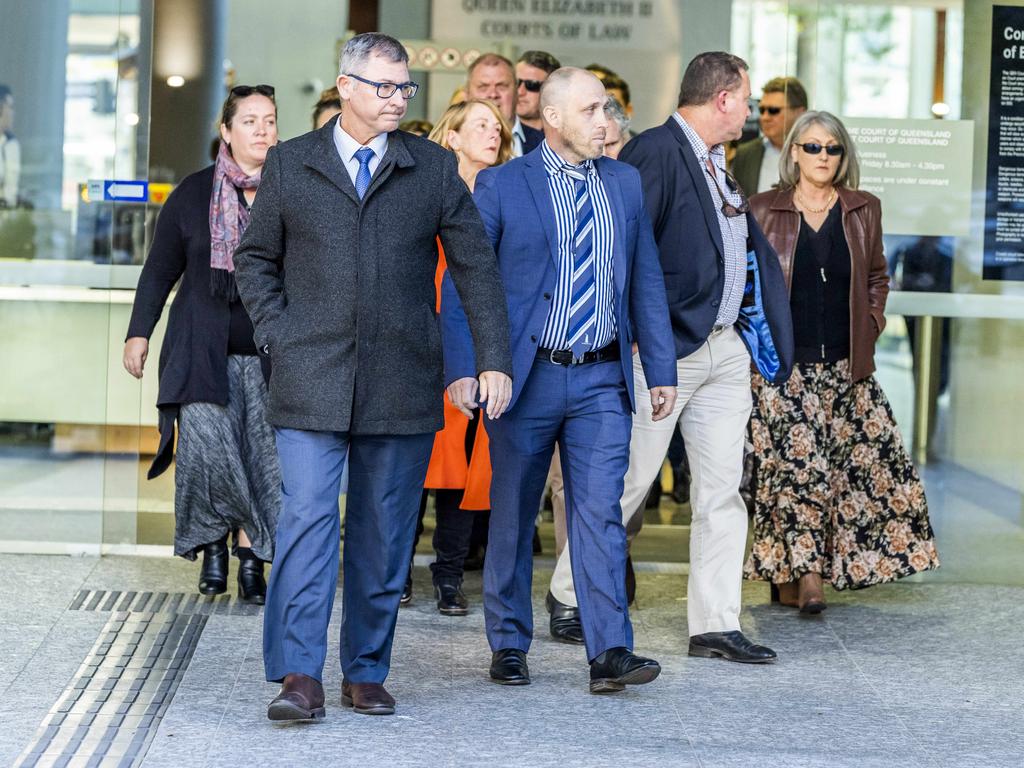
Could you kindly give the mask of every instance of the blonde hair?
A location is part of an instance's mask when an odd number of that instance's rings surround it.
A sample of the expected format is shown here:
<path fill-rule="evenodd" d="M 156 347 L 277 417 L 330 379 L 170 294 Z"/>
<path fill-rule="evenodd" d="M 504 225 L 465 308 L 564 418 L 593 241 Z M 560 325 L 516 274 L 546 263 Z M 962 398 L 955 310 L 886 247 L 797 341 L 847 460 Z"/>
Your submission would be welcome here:
<path fill-rule="evenodd" d="M 427 138 L 448 150 L 452 149 L 447 140 L 448 131 L 460 131 L 467 119 L 470 110 L 476 105 L 482 105 L 488 108 L 499 122 L 500 126 L 500 143 L 495 165 L 499 165 L 511 159 L 513 150 L 512 139 L 512 133 L 510 125 L 500 112 L 496 105 L 489 101 L 474 99 L 451 105 L 434 126 Z"/>
<path fill-rule="evenodd" d="M 780 187 L 785 190 L 794 188 L 799 180 L 799 169 L 792 157 L 792 148 L 804 132 L 813 125 L 819 126 L 832 136 L 845 149 L 832 182 L 836 187 L 854 189 L 859 187 L 860 173 L 856 149 L 847 130 L 838 117 L 826 111 L 808 111 L 799 117 L 792 127 L 783 145 L 779 162 L 780 174 Z"/>

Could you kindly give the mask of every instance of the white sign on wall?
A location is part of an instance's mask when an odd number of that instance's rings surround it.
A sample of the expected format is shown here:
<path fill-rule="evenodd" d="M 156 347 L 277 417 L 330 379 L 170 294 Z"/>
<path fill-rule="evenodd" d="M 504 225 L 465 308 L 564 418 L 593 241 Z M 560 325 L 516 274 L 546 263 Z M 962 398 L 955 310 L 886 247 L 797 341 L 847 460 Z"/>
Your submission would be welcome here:
<path fill-rule="evenodd" d="M 465 41 L 463 48 L 475 45 L 486 50 L 509 46 L 519 51 L 544 50 L 556 56 L 564 65 L 583 66 L 596 63 L 615 71 L 629 83 L 634 107 L 634 125 L 641 129 L 664 121 L 675 102 L 683 67 L 680 53 L 682 34 L 680 3 L 673 0 L 433 0 L 431 29 L 434 39 L 449 41 Z"/>

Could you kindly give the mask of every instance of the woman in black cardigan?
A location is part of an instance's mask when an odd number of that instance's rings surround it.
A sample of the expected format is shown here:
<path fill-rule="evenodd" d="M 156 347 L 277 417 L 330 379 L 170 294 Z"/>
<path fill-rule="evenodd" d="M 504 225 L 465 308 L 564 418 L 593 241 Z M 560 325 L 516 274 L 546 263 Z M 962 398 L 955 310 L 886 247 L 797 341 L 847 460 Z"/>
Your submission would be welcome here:
<path fill-rule="evenodd" d="M 192 560 L 204 553 L 198 591 L 209 596 L 226 592 L 228 569 L 227 533 L 235 531 L 239 595 L 244 601 L 263 604 L 266 590 L 262 564 L 272 559 L 277 516 L 280 505 L 280 475 L 273 434 L 265 419 L 267 394 L 254 341 L 252 323 L 239 299 L 234 282 L 233 252 L 247 224 L 267 151 L 278 141 L 273 87 L 262 85 L 233 87 L 223 106 L 220 125 L 221 143 L 215 164 L 184 179 L 169 197 L 159 217 L 153 243 L 139 280 L 124 352 L 124 367 L 137 378 L 142 377 L 151 335 L 170 292 L 180 278 L 160 356 L 159 375 L 160 447 L 148 475 L 151 479 L 169 467 L 173 452 L 175 422 L 179 431 L 175 480 L 175 554 Z"/>

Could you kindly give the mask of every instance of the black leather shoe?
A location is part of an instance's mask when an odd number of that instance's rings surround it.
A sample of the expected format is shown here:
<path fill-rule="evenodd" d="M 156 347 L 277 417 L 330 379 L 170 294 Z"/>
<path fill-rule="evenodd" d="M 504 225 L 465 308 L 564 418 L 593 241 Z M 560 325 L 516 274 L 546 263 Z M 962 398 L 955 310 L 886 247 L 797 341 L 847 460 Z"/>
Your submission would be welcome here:
<path fill-rule="evenodd" d="M 468 602 L 461 589 L 461 582 L 441 582 L 435 585 L 435 594 L 438 610 L 442 615 L 453 616 L 465 616 L 468 612 Z"/>
<path fill-rule="evenodd" d="M 683 467 L 673 471 L 673 489 L 671 494 L 672 500 L 679 504 L 684 504 L 689 502 L 690 496 L 690 488 L 691 478 L 689 472 Z"/>
<path fill-rule="evenodd" d="M 411 603 L 413 594 L 412 566 L 410 566 L 400 599 L 400 606 L 405 606 Z"/>
<path fill-rule="evenodd" d="M 526 652 L 518 649 L 502 649 L 493 653 L 489 672 L 491 680 L 502 685 L 527 685 L 531 682 L 526 657 Z"/>
<path fill-rule="evenodd" d="M 256 558 L 240 559 L 237 576 L 238 588 L 238 598 L 244 602 L 257 605 L 265 605 L 267 586 L 264 576 L 264 562 Z"/>
<path fill-rule="evenodd" d="M 550 590 L 546 597 L 546 606 L 550 616 L 549 628 L 552 638 L 558 641 L 578 645 L 584 643 L 583 631 L 578 608 L 563 604 L 554 598 Z"/>
<path fill-rule="evenodd" d="M 624 647 L 616 647 L 606 651 L 592 661 L 590 667 L 590 692 L 594 694 L 612 693 L 624 690 L 625 686 L 649 683 L 659 676 L 661 669 L 657 661 L 635 655 Z"/>
<path fill-rule="evenodd" d="M 226 538 L 202 546 L 203 557 L 198 588 L 200 593 L 204 595 L 215 595 L 224 593 L 227 589 L 228 567 L 229 556 Z"/>
<path fill-rule="evenodd" d="M 771 663 L 777 659 L 777 655 L 772 649 L 752 643 L 739 631 L 707 633 L 690 637 L 688 654 L 692 656 L 710 658 L 721 657 L 727 660 L 743 663 Z"/>

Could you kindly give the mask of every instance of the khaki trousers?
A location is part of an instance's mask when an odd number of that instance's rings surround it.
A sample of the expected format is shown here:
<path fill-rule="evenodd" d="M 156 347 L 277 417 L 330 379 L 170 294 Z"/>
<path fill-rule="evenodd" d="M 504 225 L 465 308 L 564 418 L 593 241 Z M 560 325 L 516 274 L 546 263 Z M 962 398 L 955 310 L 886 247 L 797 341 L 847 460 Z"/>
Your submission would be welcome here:
<path fill-rule="evenodd" d="M 674 430 L 678 425 L 683 435 L 692 478 L 691 501 L 690 573 L 688 583 L 688 634 L 739 630 L 743 559 L 747 528 L 747 511 L 739 493 L 746 429 L 752 406 L 749 353 L 735 329 L 730 327 L 712 334 L 698 350 L 677 362 L 679 389 L 673 414 L 659 422 L 652 422 L 650 396 L 638 355 L 633 358 L 637 410 L 633 422 L 629 463 L 622 500 L 623 522 L 631 538 L 640 528 L 643 502 L 663 462 Z M 568 550 L 561 549 L 551 584 L 552 595 L 562 603 L 576 606 Z M 556 541 L 559 528 L 559 505 L 555 503 Z"/>

